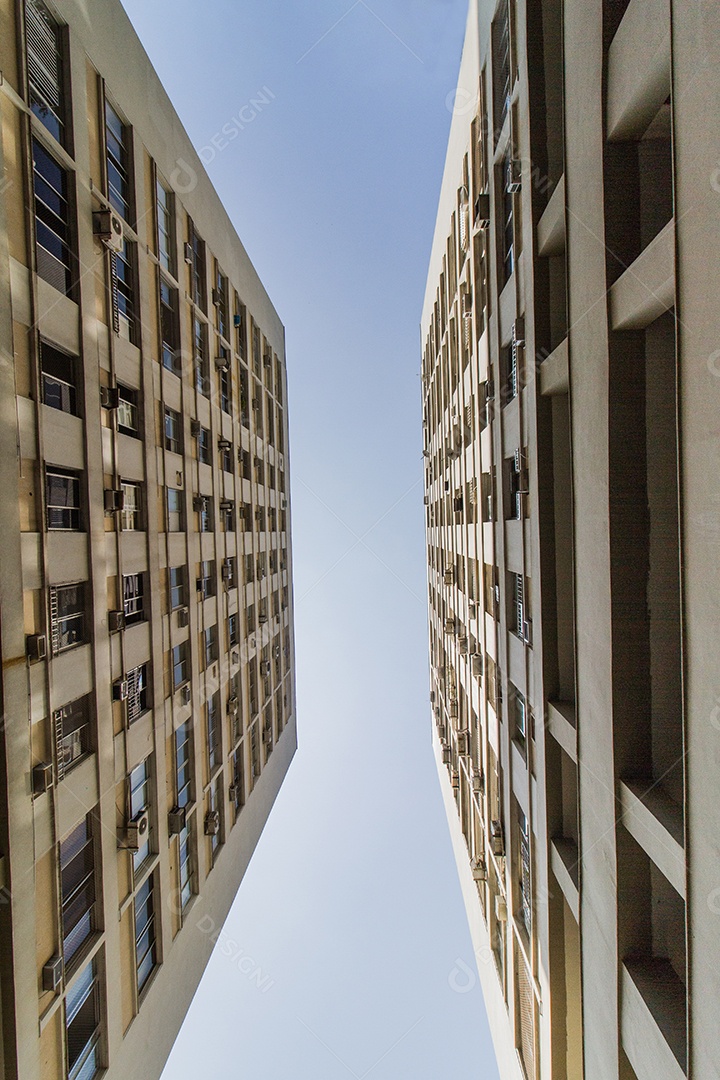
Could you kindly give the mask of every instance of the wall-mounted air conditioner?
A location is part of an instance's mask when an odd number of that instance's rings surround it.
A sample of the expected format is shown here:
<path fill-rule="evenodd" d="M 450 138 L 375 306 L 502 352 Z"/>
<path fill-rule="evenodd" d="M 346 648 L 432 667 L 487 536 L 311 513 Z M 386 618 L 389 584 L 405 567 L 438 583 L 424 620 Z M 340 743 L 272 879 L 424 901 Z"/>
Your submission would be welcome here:
<path fill-rule="evenodd" d="M 187 684 L 180 688 L 180 701 L 181 705 L 186 706 L 190 704 L 192 699 L 192 690 L 190 684 Z"/>
<path fill-rule="evenodd" d="M 37 662 L 47 658 L 47 637 L 43 634 L 35 634 L 26 636 L 26 654 L 28 659 L 32 662 Z"/>
<path fill-rule="evenodd" d="M 61 987 L 63 974 L 63 960 L 61 956 L 54 955 L 43 965 L 42 972 L 42 982 L 43 990 L 48 991 L 56 994 Z"/>
<path fill-rule="evenodd" d="M 109 410 L 113 410 L 119 408 L 119 390 L 117 386 L 100 386 L 100 403 L 102 408 Z"/>
<path fill-rule="evenodd" d="M 492 853 L 496 856 L 500 857 L 504 856 L 505 851 L 503 827 L 501 822 L 495 819 L 490 822 L 490 846 Z"/>
<path fill-rule="evenodd" d="M 149 832 L 150 822 L 148 810 L 143 810 L 127 822 L 125 827 L 124 838 L 126 848 L 133 851 L 139 850 L 145 841 Z"/>
<path fill-rule="evenodd" d="M 220 830 L 220 815 L 218 810 L 211 810 L 205 815 L 204 824 L 204 829 L 205 835 L 212 836 L 217 835 Z"/>
<path fill-rule="evenodd" d="M 48 790 L 53 785 L 53 775 L 52 764 L 45 762 L 40 762 L 33 767 L 32 774 L 32 786 L 34 795 L 41 794 Z"/>
<path fill-rule="evenodd" d="M 127 700 L 129 693 L 129 685 L 127 679 L 119 679 L 113 683 L 112 692 L 113 700 L 121 702 Z"/>
<path fill-rule="evenodd" d="M 104 489 L 104 510 L 106 514 L 122 511 L 124 504 L 124 491 L 120 488 Z"/>
<path fill-rule="evenodd" d="M 506 193 L 512 195 L 517 194 L 521 191 L 522 183 L 522 165 L 520 160 L 516 159 L 510 159 L 507 164 L 505 180 Z"/>
<path fill-rule="evenodd" d="M 119 252 L 123 249 L 124 239 L 124 232 L 121 218 L 113 210 L 105 209 L 93 212 L 93 233 L 110 251 Z"/>
<path fill-rule="evenodd" d="M 177 619 L 178 627 L 183 628 L 187 627 L 189 624 L 189 609 L 186 607 L 180 607 L 177 612 Z"/>
<path fill-rule="evenodd" d="M 185 828 L 186 822 L 186 807 L 174 807 L 168 814 L 168 830 L 171 835 L 177 835 Z"/>
<path fill-rule="evenodd" d="M 110 633 L 118 632 L 125 629 L 125 615 L 123 611 L 119 610 L 108 611 L 108 629 Z"/>

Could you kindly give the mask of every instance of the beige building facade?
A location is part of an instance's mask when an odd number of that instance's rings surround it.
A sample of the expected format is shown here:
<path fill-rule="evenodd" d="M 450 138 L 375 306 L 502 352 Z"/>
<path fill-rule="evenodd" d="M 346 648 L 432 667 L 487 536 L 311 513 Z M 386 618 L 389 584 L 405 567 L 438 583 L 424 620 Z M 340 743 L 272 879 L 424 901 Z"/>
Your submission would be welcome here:
<path fill-rule="evenodd" d="M 93 1076 L 158 1078 L 216 940 L 296 748 L 286 377 L 283 327 L 118 0 L 0 0 L 0 502 L 3 514 L 0 562 L 0 644 L 2 649 L 0 991 L 2 1076 L 19 1080 L 90 1080 Z M 247 973 L 260 985 L 269 977 L 258 969 Z"/>
<path fill-rule="evenodd" d="M 720 276 L 720 9 L 714 0 L 471 0 L 422 320 L 422 376 L 434 747 L 502 1080 L 719 1080 L 717 1019 L 720 996 L 720 684 L 719 680 L 720 368 L 715 294 Z"/>

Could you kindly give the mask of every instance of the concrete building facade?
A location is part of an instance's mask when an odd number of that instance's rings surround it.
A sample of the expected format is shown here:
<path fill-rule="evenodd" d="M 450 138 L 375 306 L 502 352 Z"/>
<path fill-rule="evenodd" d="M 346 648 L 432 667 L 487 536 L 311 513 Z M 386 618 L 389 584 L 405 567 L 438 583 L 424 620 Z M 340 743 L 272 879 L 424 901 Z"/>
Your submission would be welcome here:
<path fill-rule="evenodd" d="M 0 499 L 3 511 L 0 592 L 2 683 L 0 838 L 0 999 L 2 1039 L 0 1073 L 9 1080 L 90 1080 L 93 1076 L 158 1078 L 296 748 L 287 417 L 284 329 L 118 0 L 0 0 Z"/>
<path fill-rule="evenodd" d="M 720 999 L 719 682 L 720 367 L 713 295 L 720 276 L 720 83 L 720 8 L 713 0 L 471 0 L 422 320 L 422 374 L 434 747 L 502 1080 L 682 1080 L 718 1080 L 717 1003 Z"/>

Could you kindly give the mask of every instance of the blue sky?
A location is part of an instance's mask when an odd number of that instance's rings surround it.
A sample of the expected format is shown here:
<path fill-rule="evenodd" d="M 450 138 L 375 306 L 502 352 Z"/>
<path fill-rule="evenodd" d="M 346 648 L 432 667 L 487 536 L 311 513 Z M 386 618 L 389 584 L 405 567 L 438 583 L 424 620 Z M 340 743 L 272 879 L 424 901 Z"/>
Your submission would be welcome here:
<path fill-rule="evenodd" d="M 430 745 L 419 374 L 419 321 L 426 274 L 467 10 L 466 0 L 316 0 L 311 4 L 273 0 L 122 0 L 194 144 L 200 150 L 265 87 L 269 103 L 208 166 L 209 173 L 287 329 L 300 748 L 229 917 L 225 930 L 273 983 L 263 994 L 233 962 L 216 948 L 162 1079 L 193 1080 L 201 1075 L 279 1080 L 443 1080 L 458 1070 L 482 1080 L 497 1078 Z"/>

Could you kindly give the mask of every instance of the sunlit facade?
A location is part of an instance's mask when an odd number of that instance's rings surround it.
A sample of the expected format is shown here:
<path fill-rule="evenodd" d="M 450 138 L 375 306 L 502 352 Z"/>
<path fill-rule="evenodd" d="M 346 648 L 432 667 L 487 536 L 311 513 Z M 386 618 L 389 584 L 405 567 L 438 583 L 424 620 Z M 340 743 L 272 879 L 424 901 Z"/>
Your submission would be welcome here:
<path fill-rule="evenodd" d="M 296 747 L 286 379 L 283 327 L 118 0 L 85 1 L 0 0 L 0 497 L 3 513 L 0 577 L 3 723 L 0 814 L 2 1067 L 7 1080 L 90 1080 L 94 1076 L 158 1078 L 245 871 Z"/>

